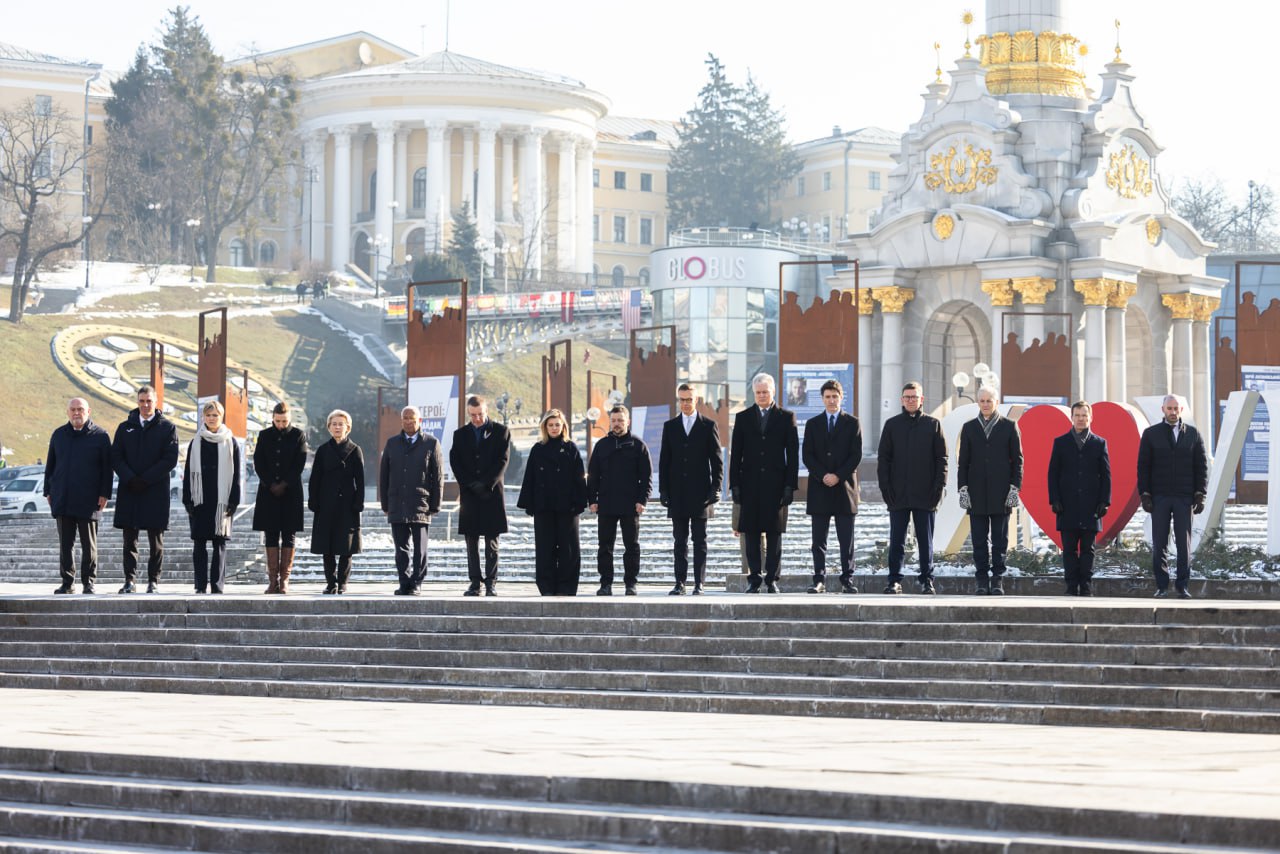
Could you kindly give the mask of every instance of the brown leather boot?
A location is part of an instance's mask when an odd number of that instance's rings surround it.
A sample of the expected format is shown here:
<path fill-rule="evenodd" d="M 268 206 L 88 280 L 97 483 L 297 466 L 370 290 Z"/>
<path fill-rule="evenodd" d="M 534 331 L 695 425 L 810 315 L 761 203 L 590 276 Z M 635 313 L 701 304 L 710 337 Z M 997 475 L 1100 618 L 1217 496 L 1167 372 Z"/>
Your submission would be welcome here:
<path fill-rule="evenodd" d="M 279 593 L 279 583 L 278 578 L 280 558 L 280 548 L 268 547 L 266 549 L 267 568 L 269 583 L 268 587 L 264 591 L 265 594 L 274 594 Z"/>
<path fill-rule="evenodd" d="M 278 574 L 278 593 L 283 594 L 288 594 L 288 583 L 293 564 L 295 548 L 281 548 L 279 553 Z"/>

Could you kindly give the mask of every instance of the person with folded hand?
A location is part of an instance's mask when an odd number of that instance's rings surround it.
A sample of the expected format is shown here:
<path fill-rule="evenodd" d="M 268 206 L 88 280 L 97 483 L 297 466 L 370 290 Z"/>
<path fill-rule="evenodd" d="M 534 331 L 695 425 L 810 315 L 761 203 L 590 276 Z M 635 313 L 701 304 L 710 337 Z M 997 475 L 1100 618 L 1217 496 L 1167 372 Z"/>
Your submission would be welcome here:
<path fill-rule="evenodd" d="M 1092 410 L 1090 403 L 1078 401 L 1071 406 L 1072 430 L 1054 440 L 1048 470 L 1048 491 L 1051 508 L 1056 516 L 1056 527 L 1061 535 L 1067 595 L 1091 596 L 1095 541 L 1111 502 L 1111 474 L 1107 441 L 1091 432 Z"/>
<path fill-rule="evenodd" d="M 969 514 L 975 567 L 976 595 L 1003 595 L 1002 578 L 1005 572 L 1010 514 L 1018 505 L 1023 476 L 1023 457 L 1020 432 L 1016 423 L 999 415 L 997 394 L 992 388 L 983 387 L 976 393 L 979 416 L 962 426 L 959 442 L 957 478 L 959 505 Z"/>
<path fill-rule="evenodd" d="M 171 507 L 170 476 L 179 459 L 179 445 L 175 425 L 167 419 L 157 404 L 158 394 L 151 385 L 142 385 L 136 392 L 137 406 L 117 428 L 111 447 L 112 465 L 119 481 L 113 525 L 123 531 L 123 561 L 124 583 L 119 592 L 127 595 L 136 591 L 135 581 L 139 560 L 138 540 L 141 532 L 146 531 L 149 549 L 147 565 L 148 593 L 158 593 L 164 553 L 164 534 L 168 527 Z"/>
<path fill-rule="evenodd" d="M 1168 571 L 1168 545 L 1172 526 L 1177 559 L 1175 589 L 1179 598 L 1192 598 L 1189 589 L 1192 516 L 1202 513 L 1205 508 L 1208 478 L 1207 452 L 1203 440 L 1196 427 L 1182 422 L 1183 405 L 1175 395 L 1165 395 L 1162 405 L 1163 422 L 1146 428 L 1139 443 L 1137 480 L 1142 507 L 1152 518 L 1152 565 L 1157 588 L 1155 594 L 1158 599 L 1167 596 L 1170 577 Z"/>
<path fill-rule="evenodd" d="M 308 453 L 307 441 L 301 429 L 291 425 L 291 413 L 288 403 L 281 401 L 273 408 L 272 425 L 260 431 L 257 437 L 253 457 L 254 469 L 259 479 L 252 524 L 253 530 L 264 532 L 268 577 L 267 594 L 287 594 L 294 559 L 296 534 L 304 528 L 302 473 L 305 467 Z"/>
<path fill-rule="evenodd" d="M 718 427 L 715 421 L 696 412 L 697 393 L 692 383 L 683 382 L 676 389 L 678 415 L 664 423 L 659 458 L 659 499 L 672 522 L 675 584 L 669 595 L 685 595 L 689 569 L 688 544 L 692 534 L 694 580 L 692 595 L 703 594 L 707 553 L 707 521 L 720 497 L 723 463 Z"/>
<path fill-rule="evenodd" d="M 495 597 L 499 555 L 499 536 L 508 531 L 503 486 L 511 452 L 511 440 L 508 428 L 488 419 L 486 399 L 472 394 L 466 401 L 468 423 L 454 431 L 449 457 L 452 472 L 459 485 L 459 511 L 458 532 L 465 540 L 470 584 L 463 595 L 480 596 L 482 587 L 486 595 Z M 482 576 L 479 555 L 479 540 L 482 536 L 485 541 L 485 564 Z"/>

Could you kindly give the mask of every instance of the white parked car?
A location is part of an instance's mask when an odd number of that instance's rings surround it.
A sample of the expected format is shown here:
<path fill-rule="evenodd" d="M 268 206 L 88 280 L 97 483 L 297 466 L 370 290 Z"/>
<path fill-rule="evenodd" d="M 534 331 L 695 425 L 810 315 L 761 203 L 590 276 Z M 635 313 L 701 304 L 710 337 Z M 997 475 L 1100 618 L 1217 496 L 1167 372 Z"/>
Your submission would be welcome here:
<path fill-rule="evenodd" d="M 20 477 L 7 482 L 0 491 L 0 514 L 49 512 L 50 508 L 48 501 L 43 495 L 44 474 Z"/>

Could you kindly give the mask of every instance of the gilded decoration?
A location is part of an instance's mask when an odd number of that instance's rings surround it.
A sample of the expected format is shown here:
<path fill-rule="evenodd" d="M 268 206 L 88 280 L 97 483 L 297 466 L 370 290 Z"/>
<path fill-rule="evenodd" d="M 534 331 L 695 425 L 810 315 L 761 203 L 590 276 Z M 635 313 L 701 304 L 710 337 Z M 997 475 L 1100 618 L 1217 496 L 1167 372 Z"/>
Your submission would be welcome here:
<path fill-rule="evenodd" d="M 1154 217 L 1147 220 L 1146 225 L 1146 235 L 1149 243 L 1154 246 L 1158 244 L 1162 235 L 1162 227 L 1159 221 Z"/>
<path fill-rule="evenodd" d="M 1012 289 L 1021 296 L 1023 305 L 1045 305 L 1047 294 L 1056 290 L 1056 281 L 1050 278 L 1038 277 L 1019 277 L 1011 279 Z"/>
<path fill-rule="evenodd" d="M 933 231 L 935 235 L 939 240 L 946 241 L 952 236 L 955 226 L 955 220 L 951 215 L 943 213 L 936 216 L 933 221 Z"/>
<path fill-rule="evenodd" d="M 963 151 L 959 151 L 956 145 L 949 146 L 947 150 L 930 156 L 930 171 L 924 175 L 924 183 L 927 189 L 933 190 L 941 187 L 948 193 L 961 195 L 977 188 L 979 184 L 994 185 L 998 175 L 998 168 L 991 165 L 992 153 L 990 149 L 976 149 L 967 140 L 963 145 Z"/>
<path fill-rule="evenodd" d="M 980 36 L 977 40 L 981 52 L 980 63 L 987 69 L 986 84 L 989 91 L 996 96 L 1011 94 L 1038 94 L 1082 98 L 1086 96 L 1083 73 L 1077 66 L 1077 58 L 1085 52 L 1084 46 L 1073 36 L 1052 31 L 1019 31 L 1014 33 L 1003 32 Z"/>
<path fill-rule="evenodd" d="M 1134 199 L 1139 195 L 1150 196 L 1153 190 L 1153 183 L 1150 177 L 1150 163 L 1145 157 L 1140 155 L 1133 145 L 1125 145 L 1119 152 L 1112 152 L 1106 174 L 1106 184 L 1108 188 L 1116 191 L 1121 198 Z M 1148 235 L 1150 240 L 1150 228 L 1148 224 Z"/>
<path fill-rule="evenodd" d="M 1015 293 L 1010 279 L 993 279 L 981 281 L 981 290 L 990 296 L 993 307 L 1012 307 Z"/>
<path fill-rule="evenodd" d="M 1162 304 L 1170 309 L 1173 320 L 1192 320 L 1198 304 L 1199 295 L 1189 293 L 1166 294 L 1162 296 Z"/>
<path fill-rule="evenodd" d="M 864 316 L 869 316 L 873 314 L 874 306 L 874 301 L 871 289 L 861 288 L 857 290 L 858 300 L 858 314 Z"/>
<path fill-rule="evenodd" d="M 882 313 L 895 314 L 902 313 L 906 303 L 914 299 L 915 289 L 893 286 L 872 288 L 872 296 L 881 306 Z"/>
<path fill-rule="evenodd" d="M 1129 282 L 1117 280 L 1107 280 L 1112 285 L 1107 298 L 1107 307 L 1122 309 L 1127 307 L 1128 300 L 1136 294 L 1137 288 L 1136 282 Z"/>
<path fill-rule="evenodd" d="M 1221 298 L 1207 295 L 1193 295 L 1192 300 L 1192 317 L 1195 322 L 1206 323 L 1210 321 L 1212 315 L 1219 307 L 1221 303 Z"/>
<path fill-rule="evenodd" d="M 1074 290 L 1082 295 L 1085 307 L 1106 307 L 1114 289 L 1114 280 L 1103 278 L 1093 278 L 1091 279 L 1077 279 L 1073 282 Z"/>

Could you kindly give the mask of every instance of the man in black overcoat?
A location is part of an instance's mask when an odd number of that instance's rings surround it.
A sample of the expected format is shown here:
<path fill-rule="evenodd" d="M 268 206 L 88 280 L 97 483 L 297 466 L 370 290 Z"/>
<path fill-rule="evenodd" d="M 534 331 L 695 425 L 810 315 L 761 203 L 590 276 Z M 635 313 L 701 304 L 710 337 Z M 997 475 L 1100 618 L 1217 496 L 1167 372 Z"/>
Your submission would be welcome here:
<path fill-rule="evenodd" d="M 851 594 L 858 593 L 853 581 L 854 565 L 854 526 L 858 505 L 857 470 L 862 458 L 862 435 L 858 418 L 841 410 L 844 390 L 837 380 L 831 379 L 822 384 L 821 391 L 825 411 L 808 420 L 805 425 L 802 455 L 808 474 L 806 509 L 812 524 L 813 583 L 807 592 L 816 594 L 825 592 L 826 556 L 830 523 L 834 518 L 839 548 L 839 561 L 841 592 Z"/>
<path fill-rule="evenodd" d="M 1171 394 L 1165 397 L 1162 404 L 1163 421 L 1147 428 L 1141 437 L 1138 458 L 1138 489 L 1143 508 L 1152 517 L 1152 566 L 1157 588 L 1155 597 L 1167 597 L 1169 584 L 1168 561 L 1168 546 L 1171 522 L 1177 556 L 1175 588 L 1179 598 L 1192 598 L 1189 589 L 1192 515 L 1204 512 L 1207 492 L 1208 474 L 1207 453 L 1203 439 L 1195 427 L 1182 421 L 1183 405 L 1177 397 Z"/>
<path fill-rule="evenodd" d="M 138 388 L 136 398 L 138 405 L 117 428 L 112 445 L 112 464 L 119 481 L 113 525 L 123 531 L 123 561 L 124 583 L 119 593 L 134 593 L 139 556 L 138 543 L 140 531 L 146 530 L 149 546 L 147 593 L 154 593 L 158 590 L 164 550 L 163 537 L 168 525 L 170 513 L 170 474 L 177 464 L 179 448 L 175 426 L 156 407 L 156 392 L 150 385 Z"/>
<path fill-rule="evenodd" d="M 111 441 L 106 431 L 91 421 L 88 401 L 75 397 L 67 403 L 68 422 L 55 430 L 51 436 L 45 463 L 43 494 L 49 501 L 51 513 L 56 521 L 59 540 L 61 585 L 54 593 L 72 594 L 75 581 L 73 554 L 77 534 L 81 544 L 81 578 L 84 594 L 94 594 L 97 565 L 97 532 L 102 510 L 110 498 L 112 490 Z"/>
<path fill-rule="evenodd" d="M 768 593 L 779 593 L 778 581 L 781 559 L 781 535 L 786 531 L 788 511 L 798 486 L 799 452 L 799 437 L 794 413 L 775 404 L 776 382 L 770 374 L 760 373 L 751 381 L 755 404 L 737 413 L 732 430 L 729 480 L 732 497 L 738 513 L 738 532 L 746 538 L 745 547 L 748 566 L 748 593 L 759 593 L 762 583 L 762 560 L 760 538 L 764 534 L 763 582 Z"/>
<path fill-rule="evenodd" d="M 888 553 L 889 575 L 885 594 L 900 594 L 907 525 L 913 523 L 919 555 L 919 590 L 927 595 L 937 593 L 933 578 L 933 535 L 936 512 L 944 493 L 948 462 L 948 454 L 940 421 L 924 413 L 924 394 L 920 383 L 912 381 L 904 385 L 902 392 L 902 412 L 888 419 L 882 427 L 878 451 L 877 471 L 879 486 L 890 513 L 890 539 Z"/>
<path fill-rule="evenodd" d="M 614 570 L 614 549 L 618 528 L 622 530 L 624 546 L 624 583 L 626 595 L 636 595 L 640 563 L 638 521 L 645 509 L 652 487 L 652 463 L 646 444 L 631 433 L 629 411 L 620 405 L 610 409 L 610 433 L 594 444 L 588 467 L 587 493 L 591 512 L 598 514 L 598 570 L 601 583 L 596 595 L 611 595 Z"/>
<path fill-rule="evenodd" d="M 380 470 L 380 485 L 381 507 L 391 525 L 399 584 L 395 595 L 418 595 L 427 571 L 428 528 L 432 517 L 439 512 L 443 489 L 443 468 L 440 444 L 432 434 L 422 429 L 420 411 L 415 406 L 406 406 L 402 411 L 402 431 L 389 439 L 384 447 Z"/>
<path fill-rule="evenodd" d="M 1094 555 L 1094 540 L 1102 528 L 1101 521 L 1111 504 L 1111 477 L 1108 446 L 1105 439 L 1091 432 L 1092 413 L 1090 403 L 1078 400 L 1071 408 L 1072 430 L 1054 440 L 1048 470 L 1048 494 L 1051 508 L 1056 515 L 1056 526 L 1061 535 L 1067 595 L 1090 596 Z"/>
<path fill-rule="evenodd" d="M 969 513 L 975 565 L 976 594 L 1003 595 L 1002 577 L 1005 572 L 1010 513 L 1018 504 L 1023 477 L 1023 457 L 1020 432 L 1016 423 L 1000 415 L 996 392 L 987 386 L 976 393 L 980 415 L 962 426 L 959 442 L 957 480 L 959 505 Z"/>
<path fill-rule="evenodd" d="M 449 457 L 452 471 L 460 490 L 460 503 L 458 533 L 465 538 L 470 584 L 464 596 L 479 596 L 482 586 L 488 596 L 495 596 L 499 554 L 498 536 L 508 531 L 503 485 L 511 450 L 509 428 L 488 419 L 486 398 L 473 395 L 468 398 L 466 404 L 468 423 L 454 431 Z M 485 565 L 482 577 L 479 556 L 479 540 L 482 536 L 485 541 Z"/>
<path fill-rule="evenodd" d="M 659 485 L 660 501 L 672 522 L 674 545 L 674 565 L 675 583 L 670 595 L 685 594 L 688 571 L 688 541 L 692 532 L 694 568 L 693 596 L 703 594 L 707 551 L 706 532 L 707 520 L 712 514 L 714 504 L 719 501 L 723 474 L 722 452 L 716 422 L 696 412 L 696 391 L 690 383 L 682 383 L 677 389 L 678 415 L 664 423 L 659 461 Z"/>

